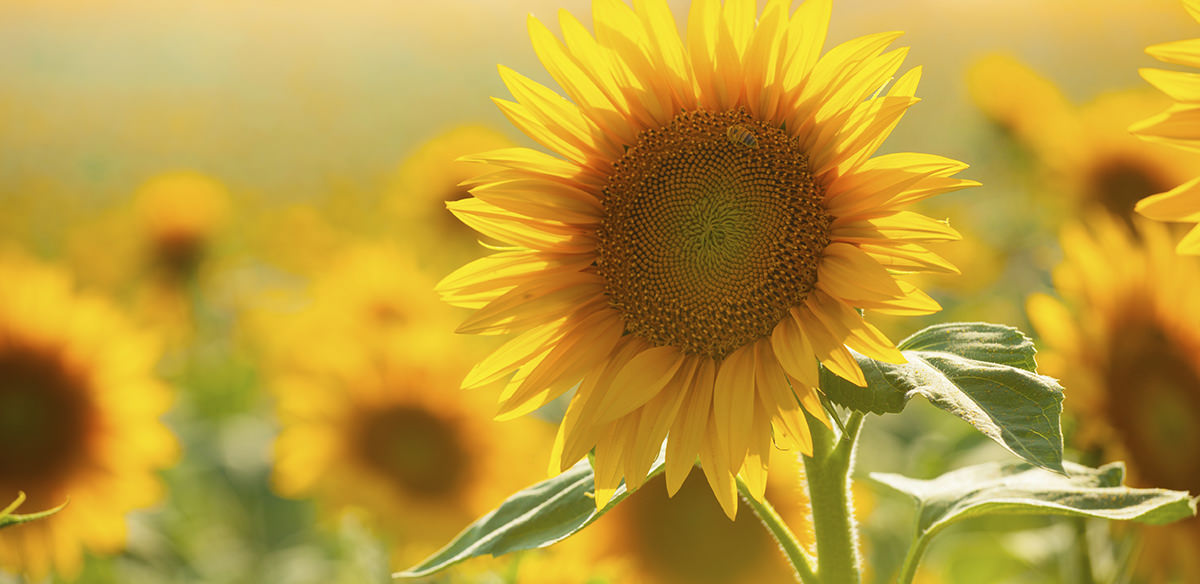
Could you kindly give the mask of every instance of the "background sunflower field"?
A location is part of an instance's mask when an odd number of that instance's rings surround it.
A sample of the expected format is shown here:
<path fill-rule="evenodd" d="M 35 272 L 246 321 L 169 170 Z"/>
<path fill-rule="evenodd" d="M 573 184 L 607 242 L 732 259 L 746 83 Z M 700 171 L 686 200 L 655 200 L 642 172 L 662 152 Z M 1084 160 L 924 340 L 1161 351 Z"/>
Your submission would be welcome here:
<path fill-rule="evenodd" d="M 526 14 L 552 22 L 561 7 L 590 23 L 588 0 L 197 2 L 130 0 L 0 0 L 0 509 L 25 491 L 24 513 L 69 503 L 59 515 L 0 531 L 0 582 L 377 583 L 435 551 L 461 528 L 515 491 L 544 478 L 562 400 L 519 420 L 495 421 L 497 395 L 458 389 L 471 364 L 497 346 L 497 340 L 452 333 L 466 312 L 438 302 L 433 283 L 487 250 L 444 207 L 479 170 L 459 156 L 528 143 L 487 98 L 508 95 L 495 67 L 500 62 L 551 85 L 528 42 Z M 1036 337 L 1042 371 L 1064 381 L 1067 458 L 1090 464 L 1126 459 L 1132 485 L 1200 491 L 1200 259 L 1170 253 L 1183 230 L 1135 219 L 1133 204 L 1197 176 L 1200 156 L 1137 140 L 1126 128 L 1171 104 L 1138 76 L 1148 45 L 1200 36 L 1200 27 L 1177 0 L 838 0 L 827 45 L 868 33 L 902 29 L 910 63 L 924 66 L 920 99 L 883 148 L 887 152 L 932 151 L 972 165 L 961 175 L 984 185 L 919 204 L 922 214 L 948 219 L 964 239 L 938 248 L 963 273 L 922 277 L 921 286 L 945 307 L 931 317 L 873 319 L 893 340 L 947 320 L 1009 323 Z M 748 513 L 731 523 L 694 475 L 673 500 L 652 484 L 590 530 L 550 549 L 465 563 L 427 582 L 614 583 L 787 582 L 788 570 L 774 543 Z M 922 564 L 922 582 L 1200 582 L 1200 523 L 1193 519 L 1158 529 L 1026 516 L 954 526 Z M 928 479 L 965 464 L 1004 458 L 1001 449 L 969 427 L 922 404 L 866 426 L 858 466 Z M 856 481 L 856 511 L 866 533 L 867 582 L 887 582 L 903 558 L 912 513 L 904 499 Z M 774 472 L 767 489 L 782 514 L 802 526 L 807 510 L 798 466 Z M 670 2 L 678 20 L 686 21 L 687 1 Z M 1187 461 L 1164 462 L 1168 451 L 1194 453 Z M 1161 373 L 1135 384 L 1145 366 Z"/>

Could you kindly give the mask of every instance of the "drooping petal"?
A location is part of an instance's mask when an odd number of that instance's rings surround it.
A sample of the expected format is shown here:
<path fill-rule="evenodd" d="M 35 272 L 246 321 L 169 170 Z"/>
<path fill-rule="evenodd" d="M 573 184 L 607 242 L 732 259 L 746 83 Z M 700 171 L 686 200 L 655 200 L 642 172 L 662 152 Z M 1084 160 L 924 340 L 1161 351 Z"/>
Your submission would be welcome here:
<path fill-rule="evenodd" d="M 713 416 L 718 442 L 727 448 L 725 459 L 732 461 L 740 461 L 745 455 L 752 427 L 755 384 L 755 373 L 756 359 L 753 345 L 747 345 L 735 351 L 720 363 L 714 385 L 713 402 Z"/>
<path fill-rule="evenodd" d="M 682 485 L 693 467 L 708 429 L 717 367 L 715 362 L 706 358 L 697 358 L 698 364 L 693 383 L 688 390 L 688 394 L 670 430 L 667 443 L 666 480 L 669 495 L 674 495 Z"/>

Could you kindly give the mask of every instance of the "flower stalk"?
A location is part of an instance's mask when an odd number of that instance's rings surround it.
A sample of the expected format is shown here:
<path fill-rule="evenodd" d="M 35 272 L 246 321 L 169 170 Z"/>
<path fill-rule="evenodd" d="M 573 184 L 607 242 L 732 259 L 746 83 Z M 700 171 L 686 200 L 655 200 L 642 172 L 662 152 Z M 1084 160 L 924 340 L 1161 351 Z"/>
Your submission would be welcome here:
<path fill-rule="evenodd" d="M 853 459 L 853 452 L 865 415 L 856 411 L 851 413 L 844 426 L 845 432 L 839 437 L 830 429 L 814 419 L 809 420 L 813 436 L 813 456 L 804 458 L 806 475 L 813 512 L 813 525 L 817 544 L 818 559 L 817 576 L 821 584 L 857 584 L 861 580 L 857 545 L 856 528 L 852 512 L 849 475 Z"/>
<path fill-rule="evenodd" d="M 754 498 L 749 492 L 744 482 L 738 479 L 737 484 L 739 492 L 774 538 L 781 547 L 795 571 L 800 581 L 804 584 L 819 584 L 820 580 L 812 567 L 812 562 L 808 554 L 803 548 L 799 540 L 769 502 L 764 499 L 760 501 Z"/>

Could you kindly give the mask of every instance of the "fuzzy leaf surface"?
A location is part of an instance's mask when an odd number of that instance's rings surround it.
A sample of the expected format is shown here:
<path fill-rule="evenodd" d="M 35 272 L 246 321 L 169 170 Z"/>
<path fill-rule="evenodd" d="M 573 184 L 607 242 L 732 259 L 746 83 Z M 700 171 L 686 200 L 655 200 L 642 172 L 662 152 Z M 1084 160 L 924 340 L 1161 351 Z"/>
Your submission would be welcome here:
<path fill-rule="evenodd" d="M 992 514 L 1042 514 L 1101 518 L 1155 524 L 1167 523 L 1196 515 L 1196 501 L 1185 492 L 1157 489 L 1141 489 L 1124 486 L 1124 464 L 1119 462 L 1093 468 L 1067 462 L 1064 467 L 1068 475 L 1052 473 L 1023 462 L 988 463 L 956 470 L 931 480 L 921 480 L 888 473 L 870 473 L 872 480 L 913 498 L 918 503 L 918 532 L 922 538 L 930 537 L 951 524 L 968 518 Z"/>
<path fill-rule="evenodd" d="M 485 555 L 497 556 L 512 552 L 544 547 L 562 540 L 586 527 L 615 506 L 630 494 L 622 483 L 610 502 L 602 509 L 596 509 L 593 469 L 586 459 L 561 474 L 531 486 L 511 496 L 498 507 L 470 525 L 445 547 L 417 565 L 392 575 L 398 579 L 421 578 L 470 558 Z M 650 478 L 664 471 L 665 465 L 664 457 L 661 452 L 650 470 Z"/>
<path fill-rule="evenodd" d="M 928 327 L 897 345 L 909 362 L 902 364 L 883 363 L 855 353 L 867 383 L 867 388 L 858 387 L 822 369 L 821 388 L 833 402 L 856 410 L 880 414 L 901 412 L 913 396 L 922 395 L 934 405 L 963 419 L 997 443 L 1027 462 L 1063 473 L 1061 419 L 1063 390 L 1056 380 L 1036 373 L 1033 342 L 1016 328 L 986 323 L 952 323 Z"/>

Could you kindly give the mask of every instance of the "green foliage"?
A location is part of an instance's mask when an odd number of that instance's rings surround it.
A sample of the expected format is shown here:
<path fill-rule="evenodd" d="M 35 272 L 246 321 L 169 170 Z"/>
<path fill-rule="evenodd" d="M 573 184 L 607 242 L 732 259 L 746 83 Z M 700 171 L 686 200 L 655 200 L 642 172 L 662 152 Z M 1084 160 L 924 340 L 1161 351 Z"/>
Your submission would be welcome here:
<path fill-rule="evenodd" d="M 17 498 L 9 505 L 5 508 L 0 510 L 0 529 L 11 526 L 32 521 L 50 516 L 60 511 L 67 506 L 67 501 L 53 508 L 38 512 L 26 514 L 17 514 L 13 512 L 24 502 L 26 497 L 23 492 L 19 492 Z"/>
<path fill-rule="evenodd" d="M 1185 492 L 1156 489 L 1139 489 L 1123 486 L 1124 464 L 1119 462 L 1093 468 L 1066 462 L 1066 476 L 1048 472 L 1023 462 L 988 463 L 956 470 L 931 480 L 921 480 L 888 473 L 871 473 L 871 479 L 916 499 L 919 507 L 917 533 L 930 535 L 962 519 L 991 514 L 1033 514 L 1090 517 L 1158 524 L 1167 523 L 1195 515 L 1196 501 Z"/>
<path fill-rule="evenodd" d="M 565 472 L 516 493 L 495 509 L 470 525 L 442 550 L 413 567 L 393 575 L 397 578 L 416 578 L 429 575 L 469 558 L 485 555 L 496 556 L 512 552 L 548 546 L 579 531 L 613 508 L 629 494 L 624 485 L 619 488 L 610 502 L 602 509 L 596 509 L 593 469 L 588 461 L 582 461 Z M 653 477 L 663 471 L 665 462 L 661 453 L 652 466 L 649 476 Z"/>
<path fill-rule="evenodd" d="M 1113 463 L 1095 469 L 1071 463 L 1066 463 L 1067 476 L 1050 473 L 1026 463 L 988 463 L 953 471 L 931 480 L 920 480 L 887 473 L 871 473 L 873 480 L 912 497 L 918 503 L 918 520 L 916 537 L 902 566 L 898 582 L 911 583 L 924 551 L 933 537 L 948 526 L 964 519 L 987 515 L 1018 514 L 1060 515 L 1134 521 L 1151 524 L 1161 524 L 1195 516 L 1197 503 L 1188 493 L 1158 489 L 1136 489 L 1123 486 L 1124 468 L 1123 463 Z"/>
<path fill-rule="evenodd" d="M 985 323 L 953 323 L 933 326 L 918 332 L 898 345 L 908 360 L 905 364 L 882 363 L 855 353 L 868 384 L 866 388 L 858 387 L 822 369 L 821 387 L 833 402 L 856 410 L 880 414 L 901 412 L 912 396 L 922 395 L 934 405 L 963 419 L 987 436 L 1022 459 L 1038 466 L 1062 473 L 1063 444 L 1060 425 L 1063 391 L 1055 379 L 1035 373 L 1034 347 L 1030 339 L 1015 328 Z"/>

